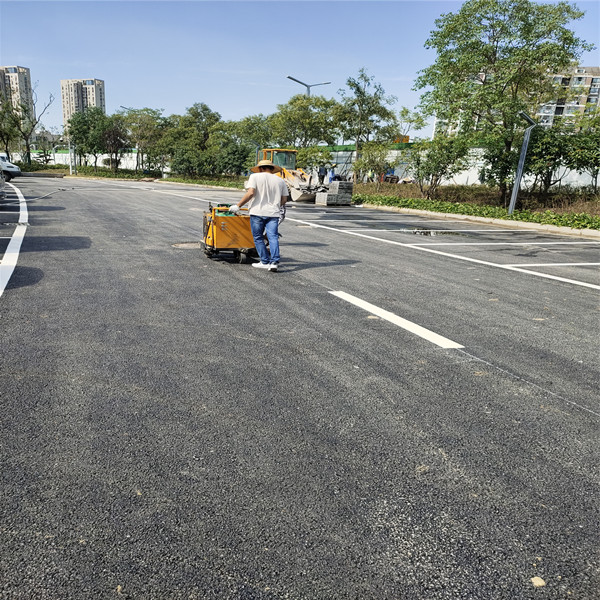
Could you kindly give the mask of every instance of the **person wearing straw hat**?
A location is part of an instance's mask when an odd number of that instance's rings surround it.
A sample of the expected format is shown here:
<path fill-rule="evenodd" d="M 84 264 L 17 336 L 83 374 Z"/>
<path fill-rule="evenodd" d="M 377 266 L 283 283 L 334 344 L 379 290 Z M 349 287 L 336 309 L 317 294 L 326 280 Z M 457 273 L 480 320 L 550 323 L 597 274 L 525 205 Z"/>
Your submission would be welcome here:
<path fill-rule="evenodd" d="M 268 160 L 260 160 L 256 166 L 251 169 L 252 173 L 248 180 L 245 194 L 237 205 L 230 206 L 229 211 L 237 213 L 242 206 L 249 202 L 250 225 L 256 248 L 260 259 L 260 263 L 253 263 L 253 267 L 277 271 L 280 258 L 278 229 L 280 216 L 280 209 L 288 201 L 289 191 L 284 180 L 275 174 L 283 170 Z M 268 249 L 264 241 L 265 233 L 269 244 Z"/>

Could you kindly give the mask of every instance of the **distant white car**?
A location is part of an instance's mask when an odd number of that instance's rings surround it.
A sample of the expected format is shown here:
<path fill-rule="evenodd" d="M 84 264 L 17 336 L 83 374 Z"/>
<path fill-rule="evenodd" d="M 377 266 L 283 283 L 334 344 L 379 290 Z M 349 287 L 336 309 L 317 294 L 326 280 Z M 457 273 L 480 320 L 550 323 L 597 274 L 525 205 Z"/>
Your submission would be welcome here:
<path fill-rule="evenodd" d="M 16 177 L 21 176 L 21 169 L 16 165 L 10 162 L 5 154 L 0 154 L 0 166 L 3 173 L 6 181 L 10 181 L 12 178 Z"/>

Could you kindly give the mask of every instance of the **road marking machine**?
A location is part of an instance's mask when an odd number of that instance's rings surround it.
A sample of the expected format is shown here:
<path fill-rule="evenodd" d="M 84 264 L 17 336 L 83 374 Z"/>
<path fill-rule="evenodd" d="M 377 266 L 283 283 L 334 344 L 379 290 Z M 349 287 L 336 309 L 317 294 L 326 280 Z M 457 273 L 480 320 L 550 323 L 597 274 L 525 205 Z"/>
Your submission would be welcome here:
<path fill-rule="evenodd" d="M 246 208 L 242 207 L 237 215 L 229 210 L 230 204 L 220 204 L 216 206 L 209 204 L 208 210 L 203 213 L 203 234 L 202 247 L 206 255 L 211 258 L 225 251 L 232 252 L 235 260 L 240 263 L 250 263 L 251 259 L 258 257 L 255 247 L 250 225 L 250 217 Z"/>

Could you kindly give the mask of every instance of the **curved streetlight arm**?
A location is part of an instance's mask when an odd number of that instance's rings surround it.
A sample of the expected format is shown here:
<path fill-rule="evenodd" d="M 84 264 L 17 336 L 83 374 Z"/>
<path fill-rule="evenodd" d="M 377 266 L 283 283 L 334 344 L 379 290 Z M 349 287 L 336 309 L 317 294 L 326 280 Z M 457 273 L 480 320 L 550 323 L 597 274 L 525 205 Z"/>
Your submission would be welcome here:
<path fill-rule="evenodd" d="M 291 76 L 287 76 L 287 78 L 292 80 L 306 87 L 307 91 L 307 96 L 310 96 L 310 88 L 313 87 L 320 85 L 326 85 L 332 83 L 330 82 L 326 82 L 314 84 L 307 84 Z"/>

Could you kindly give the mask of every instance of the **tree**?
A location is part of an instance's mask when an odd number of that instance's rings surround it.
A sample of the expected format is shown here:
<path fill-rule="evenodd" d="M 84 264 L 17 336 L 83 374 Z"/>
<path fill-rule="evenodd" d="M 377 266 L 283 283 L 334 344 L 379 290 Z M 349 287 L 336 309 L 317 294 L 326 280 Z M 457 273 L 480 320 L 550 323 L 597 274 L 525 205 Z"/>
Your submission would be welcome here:
<path fill-rule="evenodd" d="M 370 141 L 390 141 L 394 139 L 396 132 L 396 119 L 393 111 L 389 107 L 397 100 L 392 96 L 386 96 L 383 87 L 374 81 L 374 77 L 368 75 L 364 68 L 360 70 L 357 78 L 348 78 L 346 84 L 350 90 L 340 90 L 339 93 L 342 97 L 341 102 L 335 106 L 335 115 L 344 138 L 355 142 L 357 155 L 359 158 L 361 145 Z"/>
<path fill-rule="evenodd" d="M 555 118 L 555 122 L 551 128 L 536 128 L 532 131 L 532 135 L 525 163 L 525 173 L 534 175 L 535 179 L 532 187 L 533 191 L 538 185 L 542 197 L 546 197 L 551 187 L 561 181 L 566 174 L 567 158 L 572 140 L 572 136 L 561 121 Z"/>
<path fill-rule="evenodd" d="M 236 122 L 228 121 L 230 122 L 219 122 L 212 127 L 209 139 L 207 146 L 207 150 L 213 157 L 211 161 L 215 166 L 215 174 L 238 175 L 242 174 L 247 168 L 247 164 L 250 159 L 253 163 L 253 167 L 256 154 L 255 145 L 240 138 Z"/>
<path fill-rule="evenodd" d="M 434 198 L 442 181 L 451 177 L 458 173 L 466 167 L 469 150 L 469 139 L 464 136 L 442 133 L 437 135 L 430 141 L 418 141 L 412 144 L 411 148 L 402 153 L 407 163 L 407 170 L 416 180 L 422 194 L 429 199 Z"/>
<path fill-rule="evenodd" d="M 301 168 L 309 172 L 317 169 L 322 166 L 333 165 L 333 157 L 330 151 L 317 146 L 306 148 L 302 148 L 298 151 L 297 158 L 297 167 Z"/>
<path fill-rule="evenodd" d="M 32 104 L 22 103 L 15 107 L 13 106 L 11 112 L 9 112 L 9 118 L 14 128 L 25 145 L 25 164 L 31 165 L 31 138 L 41 119 L 54 100 L 54 96 L 50 93 L 49 100 L 36 117 L 37 96 L 34 90 Z"/>
<path fill-rule="evenodd" d="M 389 145 L 383 144 L 376 142 L 369 142 L 363 145 L 363 150 L 361 156 L 355 161 L 353 166 L 355 173 L 359 174 L 359 180 L 363 177 L 365 173 L 372 172 L 377 183 L 377 191 L 379 191 L 382 179 L 388 169 L 395 167 L 399 163 L 399 159 L 391 159 L 389 156 L 390 150 Z"/>
<path fill-rule="evenodd" d="M 566 158 L 567 165 L 580 173 L 585 173 L 589 174 L 592 180 L 592 185 L 594 193 L 598 194 L 598 181 L 600 173 L 600 110 L 597 105 L 593 106 L 588 105 L 584 113 L 577 122 L 577 131 L 573 134 Z"/>
<path fill-rule="evenodd" d="M 213 128 L 220 122 L 221 118 L 219 114 L 211 110 L 206 104 L 197 103 L 188 109 L 184 116 L 173 115 L 167 120 L 168 126 L 165 130 L 161 145 L 171 158 L 171 169 L 175 173 L 191 177 L 199 175 L 212 174 L 216 167 L 214 154 L 208 149 L 209 141 Z"/>
<path fill-rule="evenodd" d="M 268 116 L 261 114 L 246 117 L 235 124 L 235 133 L 240 141 L 247 142 L 253 145 L 257 150 L 261 148 L 267 148 L 276 145 L 274 141 L 274 135 L 272 123 L 272 116 Z"/>
<path fill-rule="evenodd" d="M 501 198 L 505 200 L 514 169 L 514 144 L 522 134 L 524 124 L 518 115 L 520 111 L 531 112 L 533 108 L 558 96 L 557 90 L 549 74 L 562 72 L 573 64 L 584 50 L 591 50 L 593 46 L 584 42 L 565 26 L 571 21 L 581 18 L 584 13 L 568 3 L 543 4 L 528 0 L 467 0 L 457 13 L 446 13 L 436 20 L 436 27 L 424 46 L 438 52 L 434 64 L 423 70 L 415 82 L 415 89 L 431 88 L 421 96 L 420 107 L 426 116 L 434 116 L 446 122 L 450 130 L 469 131 L 484 150 L 484 154 L 490 166 L 486 172 L 500 188 Z"/>
<path fill-rule="evenodd" d="M 278 105 L 278 110 L 271 118 L 270 124 L 277 144 L 284 147 L 306 148 L 317 145 L 323 142 L 330 145 L 335 142 L 337 135 L 333 110 L 337 103 L 333 100 L 329 100 L 322 96 L 307 96 L 300 94 L 292 97 L 287 104 Z"/>
<path fill-rule="evenodd" d="M 130 140 L 137 150 L 136 157 L 136 173 L 139 169 L 143 169 L 147 166 L 145 159 L 159 139 L 161 135 L 162 110 L 148 108 L 140 109 L 128 109 L 124 115 L 125 123 L 128 129 Z"/>
<path fill-rule="evenodd" d="M 80 157 L 90 155 L 94 156 L 94 170 L 97 171 L 97 162 L 99 155 L 109 151 L 106 143 L 107 137 L 107 131 L 112 125 L 110 119 L 100 107 L 88 107 L 84 111 L 74 113 L 68 121 L 66 131 L 70 141 L 74 145 L 76 152 Z"/>
<path fill-rule="evenodd" d="M 109 155 L 109 163 L 115 173 L 117 172 L 120 161 L 121 154 L 130 146 L 130 140 L 128 136 L 128 132 L 124 117 L 122 114 L 117 113 L 110 116 L 108 116 L 101 134 L 102 143 L 106 151 Z"/>
<path fill-rule="evenodd" d="M 12 104 L 4 97 L 0 97 L 0 142 L 4 151 L 10 160 L 10 148 L 12 143 L 19 139 L 19 132 L 15 125 Z"/>
<path fill-rule="evenodd" d="M 409 132 L 414 129 L 418 131 L 424 128 L 427 124 L 426 120 L 422 114 L 416 111 L 412 111 L 405 107 L 401 107 L 397 116 L 397 123 L 398 133 L 400 137 L 408 136 Z"/>

